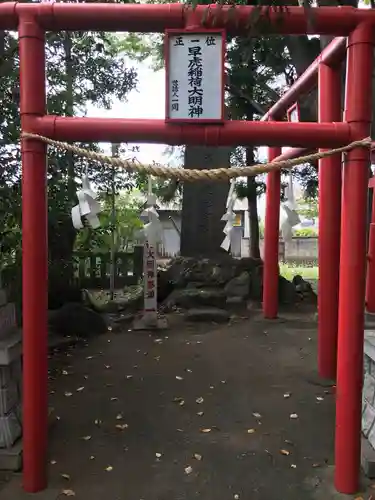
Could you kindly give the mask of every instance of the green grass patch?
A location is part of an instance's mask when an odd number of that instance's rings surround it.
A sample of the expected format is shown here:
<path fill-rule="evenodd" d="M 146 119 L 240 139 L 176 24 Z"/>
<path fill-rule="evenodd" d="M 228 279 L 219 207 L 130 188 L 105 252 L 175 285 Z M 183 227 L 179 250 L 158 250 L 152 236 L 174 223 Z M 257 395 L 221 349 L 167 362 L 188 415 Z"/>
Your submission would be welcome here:
<path fill-rule="evenodd" d="M 318 266 L 306 266 L 299 264 L 300 265 L 295 265 L 291 263 L 279 263 L 280 270 L 280 274 L 288 280 L 292 280 L 294 276 L 299 275 L 304 279 L 311 280 L 318 280 Z"/>

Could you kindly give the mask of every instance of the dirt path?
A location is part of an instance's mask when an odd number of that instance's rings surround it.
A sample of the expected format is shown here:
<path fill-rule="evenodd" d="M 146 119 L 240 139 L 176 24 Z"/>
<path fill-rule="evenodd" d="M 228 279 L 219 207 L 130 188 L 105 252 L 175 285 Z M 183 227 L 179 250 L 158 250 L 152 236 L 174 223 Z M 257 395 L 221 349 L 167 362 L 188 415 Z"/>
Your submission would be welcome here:
<path fill-rule="evenodd" d="M 274 322 L 264 322 L 256 312 L 251 320 L 238 318 L 228 326 L 186 325 L 181 318 L 174 317 L 166 338 L 128 331 L 107 334 L 67 355 L 62 353 L 51 360 L 51 403 L 59 418 L 50 435 L 50 488 L 40 498 L 55 500 L 63 490 L 71 490 L 79 500 L 229 500 L 300 500 L 336 498 L 330 490 L 333 441 L 334 401 L 329 389 L 315 385 L 315 325 L 306 317 L 290 316 Z M 0 494 L 2 500 L 29 498 L 19 492 L 16 478 Z"/>

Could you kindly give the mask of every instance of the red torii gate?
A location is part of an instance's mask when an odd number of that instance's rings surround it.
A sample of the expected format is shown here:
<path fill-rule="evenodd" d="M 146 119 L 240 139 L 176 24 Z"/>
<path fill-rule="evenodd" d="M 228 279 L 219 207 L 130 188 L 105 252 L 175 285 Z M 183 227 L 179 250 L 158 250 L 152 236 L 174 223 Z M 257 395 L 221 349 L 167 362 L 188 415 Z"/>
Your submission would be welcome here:
<path fill-rule="evenodd" d="M 302 7 L 290 7 L 283 13 L 272 11 L 270 17 L 270 32 L 290 34 L 328 34 L 347 37 L 347 74 L 344 121 L 341 121 L 339 63 L 346 47 L 342 38 L 332 43 L 259 123 L 227 121 L 220 125 L 176 125 L 160 120 L 137 120 L 46 116 L 45 63 L 45 30 L 82 30 L 145 32 L 163 32 L 167 29 L 224 28 L 229 34 L 246 34 L 254 7 L 238 6 L 234 17 L 230 6 L 199 6 L 193 11 L 180 4 L 73 4 L 55 3 L 29 4 L 7 2 L 0 4 L 0 30 L 19 30 L 21 121 L 23 131 L 39 134 L 58 140 L 119 142 L 125 141 L 212 145 L 268 144 L 270 160 L 281 153 L 280 147 L 287 144 L 299 148 L 330 148 L 365 138 L 370 134 L 372 103 L 372 80 L 375 11 L 343 7 L 314 8 L 314 22 L 310 23 Z M 319 183 L 320 222 L 319 345 L 319 366 L 322 376 L 335 378 L 337 353 L 336 469 L 335 482 L 338 491 L 353 494 L 358 487 L 360 462 L 361 398 L 363 370 L 363 349 L 367 195 L 369 152 L 363 148 L 356 148 L 346 155 L 342 187 L 341 182 L 341 156 L 320 160 Z M 47 483 L 47 259 L 46 178 L 46 145 L 38 140 L 22 139 L 23 195 L 23 288 L 24 490 L 34 492 L 44 489 Z M 278 237 L 280 191 L 280 173 L 272 172 L 268 176 L 264 294 L 264 312 L 268 318 L 277 315 Z M 319 72 L 319 123 L 276 123 L 296 100 L 301 92 L 310 89 Z"/>

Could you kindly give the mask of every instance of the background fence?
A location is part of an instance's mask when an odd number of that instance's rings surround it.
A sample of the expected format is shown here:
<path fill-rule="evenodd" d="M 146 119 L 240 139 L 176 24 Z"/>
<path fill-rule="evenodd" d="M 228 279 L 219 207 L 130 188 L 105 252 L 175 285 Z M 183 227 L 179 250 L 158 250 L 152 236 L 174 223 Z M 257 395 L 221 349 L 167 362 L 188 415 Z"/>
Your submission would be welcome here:
<path fill-rule="evenodd" d="M 79 281 L 80 287 L 91 289 L 109 289 L 110 285 L 111 259 L 111 255 L 108 253 L 74 252 L 75 274 Z M 115 255 L 115 288 L 118 289 L 131 285 L 137 284 L 142 275 L 143 269 L 143 246 L 135 246 L 133 252 L 117 252 Z"/>

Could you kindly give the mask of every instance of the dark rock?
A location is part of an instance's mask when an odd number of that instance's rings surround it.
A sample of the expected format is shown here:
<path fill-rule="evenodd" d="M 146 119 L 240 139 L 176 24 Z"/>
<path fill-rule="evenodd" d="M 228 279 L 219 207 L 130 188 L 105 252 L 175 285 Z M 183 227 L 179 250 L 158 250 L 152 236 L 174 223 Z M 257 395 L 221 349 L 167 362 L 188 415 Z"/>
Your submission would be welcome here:
<path fill-rule="evenodd" d="M 250 299 L 258 302 L 263 300 L 263 266 L 259 266 L 252 270 L 251 274 L 250 285 L 249 295 Z"/>
<path fill-rule="evenodd" d="M 56 310 L 60 308 L 67 303 L 81 303 L 83 299 L 81 288 L 77 286 L 69 286 L 55 285 L 56 284 L 49 286 L 48 297 L 48 310 Z"/>
<path fill-rule="evenodd" d="M 226 295 L 223 289 L 205 289 L 188 288 L 184 289 L 176 290 L 167 298 L 166 305 L 168 309 L 175 307 L 188 309 L 194 307 L 205 306 L 209 306 L 220 308 L 225 307 L 226 301 Z"/>
<path fill-rule="evenodd" d="M 188 321 L 205 322 L 210 322 L 223 323 L 229 321 L 231 315 L 225 310 L 221 309 L 212 307 L 213 308 L 201 308 L 191 309 L 187 312 L 185 317 Z"/>
<path fill-rule="evenodd" d="M 296 291 L 300 293 L 308 293 L 313 292 L 311 284 L 307 281 L 303 279 L 301 275 L 297 275 L 293 277 L 292 282 L 295 287 Z"/>
<path fill-rule="evenodd" d="M 49 311 L 49 325 L 53 333 L 63 336 L 76 336 L 82 338 L 89 338 L 98 335 L 107 331 L 107 325 L 105 320 L 102 315 L 83 305 L 78 303 L 67 303 L 57 310 Z"/>
<path fill-rule="evenodd" d="M 281 276 L 279 278 L 279 291 L 278 289 L 279 303 L 281 304 L 288 305 L 296 303 L 298 299 L 298 296 L 294 284 L 285 278 Z"/>
<path fill-rule="evenodd" d="M 228 297 L 248 297 L 250 290 L 250 277 L 248 272 L 244 271 L 238 276 L 232 279 L 225 285 L 224 290 Z"/>

